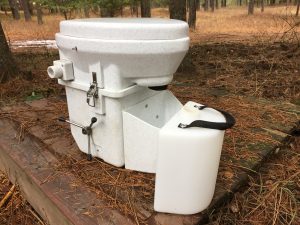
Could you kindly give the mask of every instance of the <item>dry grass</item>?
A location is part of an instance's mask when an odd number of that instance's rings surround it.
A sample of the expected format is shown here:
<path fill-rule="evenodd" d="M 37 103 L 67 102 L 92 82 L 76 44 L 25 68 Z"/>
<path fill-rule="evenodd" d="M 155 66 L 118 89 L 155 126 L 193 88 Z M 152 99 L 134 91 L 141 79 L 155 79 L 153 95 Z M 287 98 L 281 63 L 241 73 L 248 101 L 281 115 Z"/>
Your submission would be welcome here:
<path fill-rule="evenodd" d="M 155 174 L 142 173 L 121 168 L 115 167 L 106 163 L 99 159 L 95 158 L 91 161 L 86 161 L 86 154 L 76 151 L 71 153 L 61 155 L 57 152 L 56 156 L 59 161 L 54 167 L 55 173 L 46 178 L 42 183 L 45 183 L 57 179 L 57 176 L 65 176 L 69 174 L 77 179 L 72 184 L 72 186 L 77 186 L 85 184 L 88 189 L 99 199 L 104 200 L 101 205 L 95 205 L 87 210 L 82 214 L 93 216 L 98 215 L 93 212 L 104 208 L 117 209 L 125 215 L 138 221 L 137 224 L 144 224 L 148 214 L 144 215 L 143 211 L 153 211 L 154 181 Z M 46 130 L 40 133 L 47 133 L 47 140 L 55 140 L 55 138 L 64 136 L 64 143 L 75 143 L 70 132 L 70 127 L 57 121 L 57 118 L 62 115 L 67 115 L 67 106 L 64 100 L 56 99 L 48 99 L 47 108 L 36 108 L 25 105 L 20 105 L 17 111 L 12 107 L 7 107 L 3 110 L 0 109 L 0 118 L 12 120 L 20 124 L 16 138 L 20 141 L 24 138 L 25 133 L 38 126 Z M 36 119 L 43 117 L 43 120 Z M 0 185 L 0 194 L 2 189 Z M 143 208 L 142 212 L 138 211 Z"/>
<path fill-rule="evenodd" d="M 295 225 L 300 224 L 300 203 L 299 199 L 300 195 L 300 173 L 299 169 L 300 151 L 300 138 L 298 137 L 290 144 L 283 149 L 276 155 L 267 161 L 256 176 L 250 177 L 249 183 L 247 188 L 237 193 L 229 204 L 221 209 L 218 213 L 211 215 L 211 225 L 228 225 L 232 224 L 239 225 L 245 224 L 262 225 L 266 224 L 279 225 Z"/>
<path fill-rule="evenodd" d="M 222 42 L 220 43 L 207 43 L 195 45 L 191 47 L 187 57 L 175 78 L 175 82 L 183 82 L 187 84 L 191 84 L 196 87 L 209 87 L 209 91 L 218 90 L 222 90 L 227 94 L 232 94 L 238 96 L 251 96 L 267 98 L 275 100 L 288 100 L 297 102 L 297 99 L 300 99 L 300 73 L 299 66 L 300 48 L 293 44 L 287 43 L 273 43 L 269 44 L 263 43 L 253 43 L 249 44 L 241 43 L 230 43 Z M 181 88 L 173 91 L 179 91 L 183 88 Z"/>
<path fill-rule="evenodd" d="M 29 22 L 25 22 L 24 19 L 20 20 L 21 21 L 16 21 L 9 17 L 3 17 L 3 14 L 2 17 L 2 21 L 3 25 L 8 41 L 25 40 L 41 40 L 54 39 L 54 35 L 59 31 L 59 22 L 64 18 L 60 16 L 44 16 L 43 21 L 44 19 L 44 25 L 38 25 L 35 17 L 33 17 L 33 20 Z"/>
<path fill-rule="evenodd" d="M 79 159 L 70 155 L 63 156 L 61 164 L 55 168 L 58 174 L 71 174 L 77 178 L 78 183 L 74 183 L 73 185 L 79 185 L 86 184 L 90 191 L 91 191 L 100 199 L 104 200 L 102 205 L 96 205 L 95 208 L 107 208 L 116 209 L 125 215 L 135 220 L 137 224 L 146 224 L 147 216 L 149 216 L 149 212 L 153 212 L 155 178 L 155 174 L 144 173 L 115 167 L 104 162 L 100 159 L 94 158 L 92 162 L 87 162 L 85 154 L 80 153 L 82 157 Z M 90 215 L 93 215 L 93 209 L 88 209 Z M 53 177 L 49 179 L 55 179 L 55 175 Z"/>
<path fill-rule="evenodd" d="M 254 15 L 248 17 L 246 7 L 236 7 L 216 10 L 215 13 L 200 11 L 196 14 L 198 15 L 196 30 L 191 32 L 191 37 L 193 42 L 198 42 L 199 40 L 224 39 L 230 40 L 235 39 L 241 40 L 248 39 L 254 35 L 263 36 L 277 35 L 289 29 L 289 26 L 287 22 L 291 22 L 294 20 L 295 6 L 279 6 L 275 7 L 266 7 L 264 14 L 257 9 Z M 24 20 L 16 21 L 2 14 L 0 16 L 7 36 L 10 41 L 23 40 L 46 39 L 54 39 L 54 35 L 59 31 L 59 22 L 64 19 L 62 15 L 44 15 L 44 25 L 38 25 L 35 16 L 31 22 L 25 22 Z M 152 17 L 169 17 L 168 9 L 164 8 L 152 9 Z M 124 9 L 124 17 L 132 17 L 128 9 Z M 78 18 L 83 17 L 83 14 L 70 16 L 73 18 Z M 92 17 L 98 17 L 95 13 Z"/>
<path fill-rule="evenodd" d="M 12 189 L 13 186 L 9 181 L 5 174 L 0 171 L 0 199 L 4 200 L 6 196 L 7 198 L 5 202 L 0 208 L 0 224 L 13 225 L 45 225 L 46 223 L 42 221 L 38 215 L 26 200 L 22 196 L 18 187 Z M 7 194 L 11 193 L 11 195 Z"/>
<path fill-rule="evenodd" d="M 242 160 L 256 159 L 258 151 L 249 151 L 247 143 L 254 143 L 279 144 L 267 134 L 259 134 L 252 131 L 256 128 L 269 127 L 271 121 L 283 127 L 287 123 L 291 123 L 296 115 L 286 115 L 285 110 L 280 110 L 275 106 L 248 101 L 249 96 L 253 97 L 274 99 L 284 101 L 298 101 L 300 92 L 299 73 L 299 48 L 278 44 L 269 46 L 255 45 L 252 41 L 252 45 L 216 43 L 211 45 L 196 45 L 191 49 L 189 58 L 193 68 L 189 71 L 180 72 L 170 87 L 182 101 L 192 100 L 228 110 L 234 114 L 238 122 L 235 128 L 227 133 L 224 148 L 218 181 L 218 185 L 228 189 L 237 172 L 244 170 L 226 159 Z M 282 153 L 280 161 L 269 161 L 266 167 L 259 176 L 250 179 L 249 188 L 237 195 L 228 207 L 223 208 L 220 214 L 213 215 L 211 219 L 217 224 L 283 224 L 292 220 L 297 222 L 296 211 L 298 210 L 299 196 L 299 153 L 294 145 L 288 153 Z M 94 191 L 101 194 L 111 208 L 117 208 L 127 215 L 134 217 L 136 213 L 131 204 L 144 200 L 146 205 L 153 200 L 154 176 L 115 168 L 104 163 L 100 160 L 95 160 L 90 163 L 70 157 L 66 157 L 62 165 L 55 168 L 60 172 L 71 172 L 81 181 L 85 183 Z M 205 40 L 242 40 L 252 36 L 261 37 L 265 36 L 273 37 L 288 28 L 285 16 L 291 13 L 284 7 L 267 7 L 263 16 L 259 11 L 253 16 L 246 16 L 246 8 L 235 8 L 221 9 L 213 13 L 200 11 L 196 31 L 191 31 L 191 37 L 194 42 Z M 61 93 L 61 88 L 55 82 L 48 79 L 45 71 L 47 63 L 51 62 L 53 58 L 39 58 L 32 61 L 25 55 L 18 60 L 27 64 L 23 67 L 39 65 L 28 70 L 33 71 L 32 78 L 28 80 L 18 78 L 0 87 L 0 104 L 8 104 L 12 99 L 18 101 L 33 91 L 44 93 Z M 54 39 L 54 33 L 58 31 L 58 26 L 61 16 L 45 16 L 45 25 L 40 26 L 34 21 L 28 23 L 24 22 L 16 22 L 7 18 L 3 21 L 6 32 L 10 40 L 41 39 Z M 29 115 L 23 112 L 19 114 L 21 120 L 27 120 L 22 130 L 32 126 L 36 123 L 29 119 Z M 151 13 L 156 17 L 168 17 L 168 9 L 156 9 Z M 56 125 L 45 119 L 43 126 L 49 126 L 54 129 L 59 129 Z M 94 180 L 86 179 L 92 171 L 100 179 Z M 61 106 L 59 112 L 66 112 L 66 107 Z M 143 216 L 138 214 L 138 220 L 143 221 Z M 218 94 L 225 91 L 225 95 Z M 37 64 L 35 60 L 42 62 Z M 15 115 L 11 112 L 9 116 Z M 129 16 L 128 12 L 124 13 Z"/>
<path fill-rule="evenodd" d="M 279 44 L 271 46 L 251 46 L 239 43 L 235 44 L 218 43 L 193 46 L 190 53 L 190 59 L 196 68 L 192 74 L 186 71 L 178 73 L 170 88 L 182 102 L 192 100 L 206 104 L 213 107 L 225 109 L 232 113 L 238 120 L 235 128 L 227 132 L 219 172 L 217 190 L 223 189 L 230 190 L 233 181 L 243 170 L 249 172 L 249 166 L 236 163 L 242 161 L 254 161 L 259 158 L 260 148 L 269 145 L 280 144 L 269 133 L 259 132 L 262 127 L 270 128 L 270 120 L 279 132 L 288 124 L 292 123 L 298 118 L 296 113 L 286 114 L 284 101 L 299 98 L 299 84 L 294 81 L 300 77 L 293 71 L 298 68 L 299 58 L 298 50 L 290 58 L 286 57 L 294 46 L 282 49 Z M 71 155 L 64 156 L 60 164 L 55 168 L 59 174 L 71 173 L 81 182 L 86 184 L 99 198 L 107 200 L 105 207 L 117 209 L 132 218 L 136 217 L 141 224 L 144 220 L 145 216 L 137 212 L 140 207 L 152 211 L 151 207 L 153 200 L 154 176 L 113 167 L 96 159 L 91 162 L 86 161 L 85 157 L 82 153 L 79 158 Z M 26 109 L 16 112 L 12 110 L 5 113 L 0 113 L 1 118 L 13 118 L 21 122 L 20 134 L 38 124 L 46 129 L 48 133 L 54 133 L 68 138 L 64 140 L 72 140 L 69 129 L 57 123 L 55 119 L 63 113 L 67 114 L 65 102 L 55 100 L 55 104 L 51 105 L 51 108 L 35 110 Z M 18 53 L 19 61 L 27 66 L 34 65 L 36 61 L 42 61 L 33 73 L 35 84 L 29 81 L 22 82 L 22 78 L 17 78 L 9 83 L 0 85 L 0 92 L 3 97 L 3 105 L 9 100 L 29 90 L 54 88 L 53 93 L 60 93 L 61 87 L 47 77 L 45 73 L 47 60 L 51 62 L 52 58 L 43 57 Z M 279 102 L 278 96 L 281 96 L 282 105 L 281 107 L 269 102 L 262 103 L 256 99 L 249 100 L 249 96 L 275 99 Z M 38 121 L 34 119 L 43 115 L 43 121 Z M 47 110 L 49 115 L 44 114 Z M 225 90 L 225 95 L 221 94 Z M 11 89 L 12 84 L 15 88 Z M 54 175 L 51 179 L 55 179 Z"/>
<path fill-rule="evenodd" d="M 275 7 L 266 7 L 264 13 L 261 13 L 258 8 L 254 15 L 247 15 L 247 11 L 244 7 L 220 9 L 212 13 L 199 12 L 198 14 L 196 30 L 190 33 L 194 42 L 203 39 L 207 40 L 217 38 L 229 40 L 240 39 L 247 39 L 247 40 L 253 36 L 272 36 L 280 34 L 289 29 L 288 21 L 292 22 L 294 20 L 295 8 L 294 6 L 287 7 L 283 6 L 279 6 Z"/>
<path fill-rule="evenodd" d="M 0 85 L 0 108 L 4 105 L 12 105 L 19 101 L 23 101 L 27 98 L 34 98 L 33 94 L 43 97 L 48 97 L 52 95 L 58 95 L 65 92 L 64 90 L 58 86 L 56 81 L 48 77 L 46 72 L 46 68 L 51 65 L 53 60 L 57 59 L 58 55 L 57 53 L 49 52 L 44 52 L 48 50 L 43 48 L 43 52 L 34 50 L 31 52 L 29 51 L 25 53 L 16 53 L 15 56 L 16 62 L 22 69 L 22 73 L 14 79 L 9 81 L 5 84 Z"/>

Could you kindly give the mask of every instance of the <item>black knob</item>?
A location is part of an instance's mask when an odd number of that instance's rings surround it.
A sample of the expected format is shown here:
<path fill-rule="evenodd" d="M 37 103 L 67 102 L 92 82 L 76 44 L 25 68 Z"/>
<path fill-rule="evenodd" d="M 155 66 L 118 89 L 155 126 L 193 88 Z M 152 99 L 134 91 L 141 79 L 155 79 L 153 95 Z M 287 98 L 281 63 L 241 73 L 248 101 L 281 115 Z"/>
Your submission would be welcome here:
<path fill-rule="evenodd" d="M 91 122 L 92 124 L 97 122 L 97 118 L 96 117 L 92 117 Z"/>

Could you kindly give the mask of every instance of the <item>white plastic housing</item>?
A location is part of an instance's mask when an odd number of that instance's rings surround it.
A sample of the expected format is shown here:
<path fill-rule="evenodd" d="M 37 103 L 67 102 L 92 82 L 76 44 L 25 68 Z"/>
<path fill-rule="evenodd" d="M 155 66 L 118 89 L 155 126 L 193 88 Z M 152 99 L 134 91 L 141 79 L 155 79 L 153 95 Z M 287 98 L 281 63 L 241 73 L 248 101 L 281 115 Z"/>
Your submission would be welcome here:
<path fill-rule="evenodd" d="M 84 73 L 90 64 L 94 64 L 99 60 L 106 88 L 115 89 L 123 88 L 130 85 L 137 84 L 141 86 L 158 86 L 165 85 L 171 82 L 176 71 L 187 51 L 189 47 L 188 26 L 185 22 L 176 20 L 162 19 L 151 19 L 147 18 L 139 19 L 102 18 L 100 19 L 85 19 L 64 21 L 60 23 L 60 33 L 56 34 L 56 41 L 61 53 L 61 57 L 73 61 L 77 82 L 87 82 L 90 78 Z"/>
<path fill-rule="evenodd" d="M 72 62 L 74 79 L 70 80 L 59 79 L 59 83 L 66 87 L 67 100 L 70 120 L 83 125 L 89 124 L 92 117 L 97 117 L 98 121 L 93 127 L 93 138 L 91 150 L 93 156 L 98 157 L 115 166 L 125 166 L 124 150 L 123 118 L 122 111 L 159 93 L 148 89 L 148 86 L 160 86 L 170 83 L 176 70 L 180 64 L 189 47 L 188 26 L 185 22 L 166 19 L 140 19 L 101 18 L 95 19 L 68 20 L 60 22 L 60 33 L 56 34 L 56 39 L 61 59 L 53 64 L 55 66 L 64 61 Z M 88 146 L 87 137 L 83 135 L 80 128 L 71 126 L 72 134 L 81 151 L 87 153 Z M 87 105 L 87 93 L 95 77 L 98 88 L 98 98 L 95 98 L 95 106 Z M 61 78 L 61 70 L 57 67 L 52 70 L 57 71 L 53 77 Z M 153 153 L 158 152 L 154 148 Z M 161 105 L 159 107 L 165 108 Z"/>
<path fill-rule="evenodd" d="M 154 173 L 156 172 L 156 168 L 158 149 L 159 134 L 160 130 L 173 116 L 176 113 L 182 108 L 182 104 L 177 100 L 171 92 L 167 91 L 163 91 L 123 111 L 123 121 L 124 143 L 125 168 L 145 172 Z"/>
<path fill-rule="evenodd" d="M 188 102 L 160 131 L 159 138 L 158 155 L 155 190 L 154 209 L 160 212 L 182 214 L 193 214 L 201 211 L 208 207 L 213 197 L 218 170 L 224 135 L 224 131 L 204 128 L 189 128 L 183 129 L 178 127 L 179 123 L 188 124 L 195 120 L 205 120 L 215 122 L 225 122 L 224 116 L 219 112 L 213 109 L 208 108 L 201 110 L 194 107 L 198 103 Z"/>
<path fill-rule="evenodd" d="M 97 117 L 97 122 L 92 126 L 91 151 L 92 157 L 98 157 L 111 164 L 120 167 L 125 165 L 126 168 L 140 171 L 156 173 L 155 202 L 155 211 L 182 214 L 190 214 L 198 212 L 206 208 L 210 202 L 213 196 L 223 139 L 224 131 L 196 128 L 182 129 L 178 128 L 178 123 L 187 123 L 201 119 L 218 122 L 224 122 L 223 116 L 215 110 L 207 109 L 199 111 L 192 102 L 187 103 L 183 108 L 180 102 L 168 91 L 157 92 L 149 89 L 150 86 L 161 86 L 170 83 L 176 70 L 180 64 L 189 47 L 188 26 L 185 22 L 165 19 L 128 19 L 111 18 L 107 19 L 89 19 L 64 21 L 60 23 L 60 33 L 56 34 L 56 40 L 59 50 L 60 58 L 48 71 L 50 77 L 57 78 L 59 83 L 65 86 L 69 113 L 69 120 L 78 124 L 85 126 L 89 125 L 92 117 Z M 87 136 L 82 134 L 82 129 L 71 125 L 71 132 L 79 148 L 83 152 L 88 153 L 88 141 Z"/>

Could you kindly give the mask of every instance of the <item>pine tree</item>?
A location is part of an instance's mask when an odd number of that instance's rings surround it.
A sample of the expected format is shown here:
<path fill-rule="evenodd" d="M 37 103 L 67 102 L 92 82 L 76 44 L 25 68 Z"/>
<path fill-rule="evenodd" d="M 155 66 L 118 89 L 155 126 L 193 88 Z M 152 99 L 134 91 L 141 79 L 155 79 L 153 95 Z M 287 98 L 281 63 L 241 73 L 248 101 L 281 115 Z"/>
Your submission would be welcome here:
<path fill-rule="evenodd" d="M 13 77 L 16 76 L 19 71 L 15 63 L 11 53 L 8 45 L 6 39 L 2 26 L 1 21 L 0 24 L 0 83 L 3 83 L 7 81 Z"/>

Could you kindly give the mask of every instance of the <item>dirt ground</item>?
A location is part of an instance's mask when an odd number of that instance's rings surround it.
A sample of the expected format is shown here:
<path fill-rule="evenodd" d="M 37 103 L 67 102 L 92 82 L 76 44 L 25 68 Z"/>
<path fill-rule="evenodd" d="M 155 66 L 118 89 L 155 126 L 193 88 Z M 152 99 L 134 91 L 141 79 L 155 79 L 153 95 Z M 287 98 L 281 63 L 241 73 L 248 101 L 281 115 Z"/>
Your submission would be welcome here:
<path fill-rule="evenodd" d="M 253 16 L 245 18 L 245 9 L 237 9 L 219 10 L 214 14 L 201 12 L 196 31 L 191 31 L 193 44 L 186 58 L 175 75 L 175 79 L 169 87 L 181 101 L 193 100 L 213 106 L 217 105 L 216 101 L 227 97 L 262 99 L 278 102 L 289 102 L 300 106 L 300 52 L 297 27 L 285 33 L 281 32 L 289 29 L 284 16 L 292 12 L 283 7 L 267 8 L 264 17 Z M 207 223 L 212 224 L 252 224 L 256 225 L 273 224 L 300 224 L 300 170 L 299 166 L 300 146 L 300 138 L 292 136 L 283 148 L 278 149 L 278 153 L 267 160 L 259 171 L 249 176 L 248 184 L 238 192 L 219 210 L 210 214 Z M 64 91 L 62 86 L 57 85 L 57 81 L 49 79 L 45 72 L 48 65 L 51 65 L 53 60 L 58 58 L 57 51 L 43 49 L 38 51 L 32 50 L 14 52 L 18 65 L 24 69 L 24 73 L 6 84 L 0 84 L 0 107 L 11 105 L 24 100 L 32 100 L 46 97 L 57 96 L 64 98 Z M 24 199 L 16 186 L 12 195 L 0 209 L 0 224 L 19 224 L 24 225 L 44 223 Z M 4 26 L 10 40 L 44 39 L 53 38 L 53 34 L 58 30 L 59 17 L 55 20 L 45 17 L 46 23 L 52 24 L 41 32 L 40 27 L 32 23 L 20 25 L 10 20 L 4 21 Z M 6 196 L 12 186 L 4 174 L 0 174 L 0 201 Z M 153 13 L 165 17 L 165 9 Z M 224 25 L 224 20 L 230 21 L 231 26 Z M 29 34 L 27 26 L 33 26 Z M 243 25 L 249 29 L 239 29 Z M 240 107 L 237 99 L 237 105 L 231 107 Z M 293 134 L 299 136 L 299 131 Z M 256 24 L 252 27 L 248 24 Z"/>
<path fill-rule="evenodd" d="M 5 225 L 41 225 L 45 224 L 39 216 L 26 200 L 22 196 L 18 187 L 14 187 L 9 181 L 4 173 L 0 171 L 0 198 L 2 201 L 5 197 L 9 196 L 5 202 L 0 208 L 0 224 Z M 7 195 L 12 192 L 11 196 Z M 11 192 L 9 191 L 14 190 Z"/>
<path fill-rule="evenodd" d="M 271 45 L 258 43 L 226 42 L 217 42 L 213 43 L 204 43 L 193 46 L 184 62 L 180 67 L 170 88 L 181 101 L 193 100 L 215 106 L 215 100 L 229 96 L 251 97 L 259 99 L 266 99 L 291 102 L 299 105 L 300 84 L 299 77 L 299 50 L 295 44 L 287 43 L 272 43 Z M 209 220 L 212 224 L 280 224 L 299 224 L 299 182 L 300 178 L 299 169 L 299 140 L 293 142 L 266 163 L 260 172 L 250 177 L 248 185 L 234 196 L 233 200 L 223 207 L 217 212 L 210 215 Z M 14 54 L 19 65 L 26 69 L 24 76 L 18 77 L 6 84 L 0 86 L 0 102 L 1 106 L 14 104 L 19 101 L 30 100 L 54 96 L 64 96 L 64 89 L 53 80 L 49 80 L 44 70 L 58 57 L 57 52 L 46 50 L 38 54 L 31 52 L 19 52 Z M 16 188 L 16 193 L 1 212 L 3 221 L 10 221 L 12 217 L 22 224 L 31 224 L 33 220 L 32 224 L 40 224 L 29 205 L 20 196 Z M 5 185 L 1 188 L 1 197 L 7 193 L 11 186 L 2 174 L 1 182 Z M 28 220 L 17 219 L 25 215 Z M 277 172 L 280 168 L 281 173 Z M 17 200 L 13 199 L 15 195 Z"/>
<path fill-rule="evenodd" d="M 210 215 L 209 222 L 210 225 L 228 225 L 253 224 L 257 225 L 274 224 L 280 224 L 284 225 L 289 224 L 300 224 L 300 219 L 299 215 L 300 209 L 300 172 L 299 168 L 300 152 L 300 138 L 291 138 L 291 143 L 287 144 L 284 148 L 280 149 L 278 153 L 272 157 L 268 159 L 256 175 L 251 177 L 250 175 L 248 185 L 235 194 L 232 200 L 229 202 L 217 212 Z"/>

